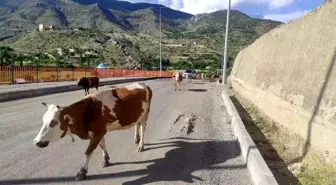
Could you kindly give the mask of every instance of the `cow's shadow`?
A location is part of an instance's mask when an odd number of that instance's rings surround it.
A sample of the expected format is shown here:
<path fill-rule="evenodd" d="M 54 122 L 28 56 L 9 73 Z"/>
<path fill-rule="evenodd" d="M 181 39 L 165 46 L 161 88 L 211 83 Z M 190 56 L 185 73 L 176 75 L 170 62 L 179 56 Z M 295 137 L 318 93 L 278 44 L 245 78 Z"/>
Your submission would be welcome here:
<path fill-rule="evenodd" d="M 206 92 L 209 90 L 207 89 L 180 89 L 180 91 L 185 91 L 198 92 Z"/>
<path fill-rule="evenodd" d="M 205 89 L 188 89 L 188 91 L 197 92 L 207 92 L 209 90 Z"/>
<path fill-rule="evenodd" d="M 153 182 L 168 181 L 182 181 L 187 183 L 191 183 L 195 181 L 203 181 L 202 177 L 198 177 L 192 174 L 197 171 L 206 169 L 211 170 L 235 168 L 246 168 L 246 165 L 228 166 L 218 166 L 229 159 L 234 158 L 240 155 L 239 145 L 237 141 L 201 140 L 191 140 L 184 138 L 180 138 L 176 141 L 170 141 L 159 143 L 155 143 L 147 144 L 147 151 L 161 148 L 174 147 L 174 148 L 168 151 L 163 158 L 160 158 L 151 160 L 134 162 L 122 162 L 112 163 L 112 167 L 116 165 L 121 165 L 150 164 L 144 169 L 142 169 L 117 173 L 101 174 L 88 174 L 86 181 L 109 179 L 121 177 L 125 177 L 144 176 L 137 179 L 123 183 L 123 185 L 138 184 L 145 184 Z M 4 183 L 7 184 L 40 184 L 56 182 L 65 182 L 74 181 L 74 176 L 68 176 L 70 177 L 52 178 L 28 179 L 0 181 L 0 184 Z"/>
<path fill-rule="evenodd" d="M 126 164 L 135 164 L 154 163 L 147 166 L 146 169 L 124 172 L 115 175 L 120 176 L 118 175 L 124 176 L 125 173 L 132 176 L 147 175 L 135 180 L 123 183 L 124 185 L 139 184 L 144 184 L 163 181 L 182 181 L 187 183 L 191 183 L 195 180 L 199 181 L 203 181 L 203 179 L 192 174 L 193 172 L 206 169 L 217 169 L 219 164 L 223 163 L 229 159 L 234 158 L 240 155 L 239 146 L 237 142 L 231 141 L 210 141 L 212 140 L 197 142 L 189 142 L 179 140 L 181 141 L 177 141 L 147 144 L 151 147 L 147 149 L 150 150 L 168 147 L 177 147 L 165 153 L 165 157 L 147 161 L 132 162 Z"/>

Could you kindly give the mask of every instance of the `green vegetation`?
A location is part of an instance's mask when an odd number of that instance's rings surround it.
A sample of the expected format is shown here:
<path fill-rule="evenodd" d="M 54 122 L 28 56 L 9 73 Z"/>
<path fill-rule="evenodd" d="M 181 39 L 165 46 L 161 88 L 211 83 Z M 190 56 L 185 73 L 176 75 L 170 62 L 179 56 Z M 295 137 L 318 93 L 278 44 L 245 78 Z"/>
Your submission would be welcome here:
<path fill-rule="evenodd" d="M 307 157 L 303 160 L 302 164 L 302 168 L 303 170 L 297 174 L 296 174 L 299 180 L 301 185 L 331 185 L 335 184 L 336 180 L 336 165 L 334 164 L 328 164 L 324 158 L 320 153 L 316 152 L 312 152 L 307 155 Z"/>

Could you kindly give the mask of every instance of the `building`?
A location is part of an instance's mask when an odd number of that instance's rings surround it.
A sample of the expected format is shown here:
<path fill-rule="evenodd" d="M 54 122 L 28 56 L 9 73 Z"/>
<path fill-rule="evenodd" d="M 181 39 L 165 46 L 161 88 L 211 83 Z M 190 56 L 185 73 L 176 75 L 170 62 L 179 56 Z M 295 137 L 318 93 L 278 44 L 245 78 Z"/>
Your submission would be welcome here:
<path fill-rule="evenodd" d="M 108 65 L 101 63 L 95 68 L 97 68 L 101 69 L 108 68 Z"/>
<path fill-rule="evenodd" d="M 55 31 L 55 27 L 56 26 L 52 25 L 47 26 L 43 24 L 39 24 L 39 28 L 38 28 L 40 32 L 47 30 L 53 31 L 54 29 Z"/>
<path fill-rule="evenodd" d="M 44 24 L 39 24 L 39 30 L 40 32 L 44 31 Z"/>

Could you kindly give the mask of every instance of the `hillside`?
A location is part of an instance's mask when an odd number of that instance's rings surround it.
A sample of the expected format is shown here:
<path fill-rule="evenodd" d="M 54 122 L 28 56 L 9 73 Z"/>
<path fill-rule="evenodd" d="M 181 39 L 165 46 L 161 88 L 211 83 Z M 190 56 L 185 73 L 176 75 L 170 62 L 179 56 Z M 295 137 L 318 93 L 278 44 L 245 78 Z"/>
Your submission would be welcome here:
<path fill-rule="evenodd" d="M 66 29 L 80 27 L 91 29 L 97 29 L 105 31 L 135 31 L 157 35 L 158 31 L 155 27 L 158 23 L 159 11 L 161 5 L 155 5 L 143 3 L 132 4 L 127 2 L 110 0 L 61 0 L 57 1 L 51 0 L 2 0 L 0 3 L 0 25 L 4 30 L 27 30 L 31 31 L 37 29 L 39 23 L 43 23 L 49 25 L 53 25 L 59 29 Z M 165 8 L 162 14 L 162 20 L 170 20 L 163 23 L 172 26 L 176 25 L 181 20 L 185 20 L 193 16 L 186 13 Z M 3 30 L 0 34 L 0 38 L 10 36 L 12 35 Z M 153 29 L 157 31 L 152 32 L 148 30 Z"/>
<path fill-rule="evenodd" d="M 0 21 L 2 40 L 1 44 L 10 46 L 21 52 L 48 52 L 53 51 L 57 48 L 76 48 L 85 47 L 104 54 L 106 63 L 131 67 L 143 63 L 157 66 L 159 55 L 159 42 L 158 38 L 160 34 L 159 27 L 160 9 L 161 5 L 155 5 L 143 3 L 132 3 L 110 0 L 62 0 L 58 1 L 48 0 L 16 0 L 12 1 L 2 0 L 0 7 Z M 225 25 L 226 11 L 221 11 L 193 16 L 189 14 L 164 7 L 162 11 L 162 35 L 163 41 L 162 54 L 165 59 L 170 59 L 172 68 L 196 67 L 205 68 L 220 68 L 222 59 Z M 280 24 L 279 22 L 252 18 L 238 11 L 232 11 L 229 46 L 229 71 L 233 64 L 233 60 L 239 51 L 262 35 Z M 40 33 L 36 31 L 39 23 L 52 24 L 56 27 L 56 31 L 47 31 Z M 119 48 L 108 43 L 115 38 L 119 43 L 122 39 L 127 45 L 126 55 L 122 44 Z M 85 30 L 77 33 L 73 28 L 82 28 Z M 17 30 L 13 31 L 6 30 L 7 28 Z"/>
<path fill-rule="evenodd" d="M 219 11 L 207 14 L 202 14 L 194 16 L 190 19 L 184 23 L 184 28 L 183 32 L 178 32 L 174 35 L 171 35 L 172 38 L 186 38 L 197 41 L 209 48 L 216 50 L 220 52 L 223 52 L 225 28 L 226 26 L 226 10 L 221 10 L 223 11 Z M 267 20 L 258 19 L 252 18 L 238 11 L 234 10 L 230 12 L 230 32 L 228 54 L 233 58 L 231 59 L 235 58 L 239 51 L 246 46 L 254 42 L 258 38 L 262 35 L 281 24 L 280 22 Z"/>
<path fill-rule="evenodd" d="M 49 25 L 53 25 L 58 29 L 65 29 L 81 27 L 92 29 L 98 29 L 104 31 L 126 31 L 137 32 L 147 34 L 154 36 L 159 36 L 159 28 L 160 8 L 165 6 L 142 3 L 131 3 L 122 1 L 110 0 L 61 0 L 57 1 L 51 0 L 2 0 L 0 3 L 0 25 L 3 30 L 11 30 L 22 31 L 26 30 L 31 31 L 37 29 L 39 23 L 43 23 Z M 205 32 L 208 34 L 215 32 L 222 32 L 225 25 L 225 11 L 220 11 L 210 14 L 206 14 L 194 16 L 183 12 L 177 11 L 166 7 L 162 9 L 162 28 L 164 33 L 171 34 L 175 32 L 180 33 L 181 30 L 188 30 L 188 34 L 195 35 L 195 33 Z M 232 25 L 238 29 L 243 28 L 247 25 L 256 31 L 258 36 L 264 33 L 268 27 L 272 27 L 280 23 L 271 21 L 253 19 L 237 11 L 233 11 L 232 16 Z M 0 31 L 0 38 L 14 35 L 4 31 Z M 262 31 L 257 31 L 259 27 Z"/>

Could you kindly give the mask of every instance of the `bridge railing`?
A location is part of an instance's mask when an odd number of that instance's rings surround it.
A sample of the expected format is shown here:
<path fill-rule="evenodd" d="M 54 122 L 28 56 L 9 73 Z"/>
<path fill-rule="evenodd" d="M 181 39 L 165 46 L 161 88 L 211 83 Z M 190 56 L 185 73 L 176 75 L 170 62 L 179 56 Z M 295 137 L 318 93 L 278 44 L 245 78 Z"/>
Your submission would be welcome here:
<path fill-rule="evenodd" d="M 160 77 L 160 71 L 137 70 L 127 69 L 103 68 L 67 68 L 45 67 L 16 67 L 0 66 L 0 84 L 6 84 L 29 83 L 56 82 L 65 81 L 75 81 L 82 77 L 87 76 L 95 76 L 100 78 L 123 77 Z M 172 72 L 162 71 L 162 77 L 169 77 L 173 74 L 171 73 Z"/>

